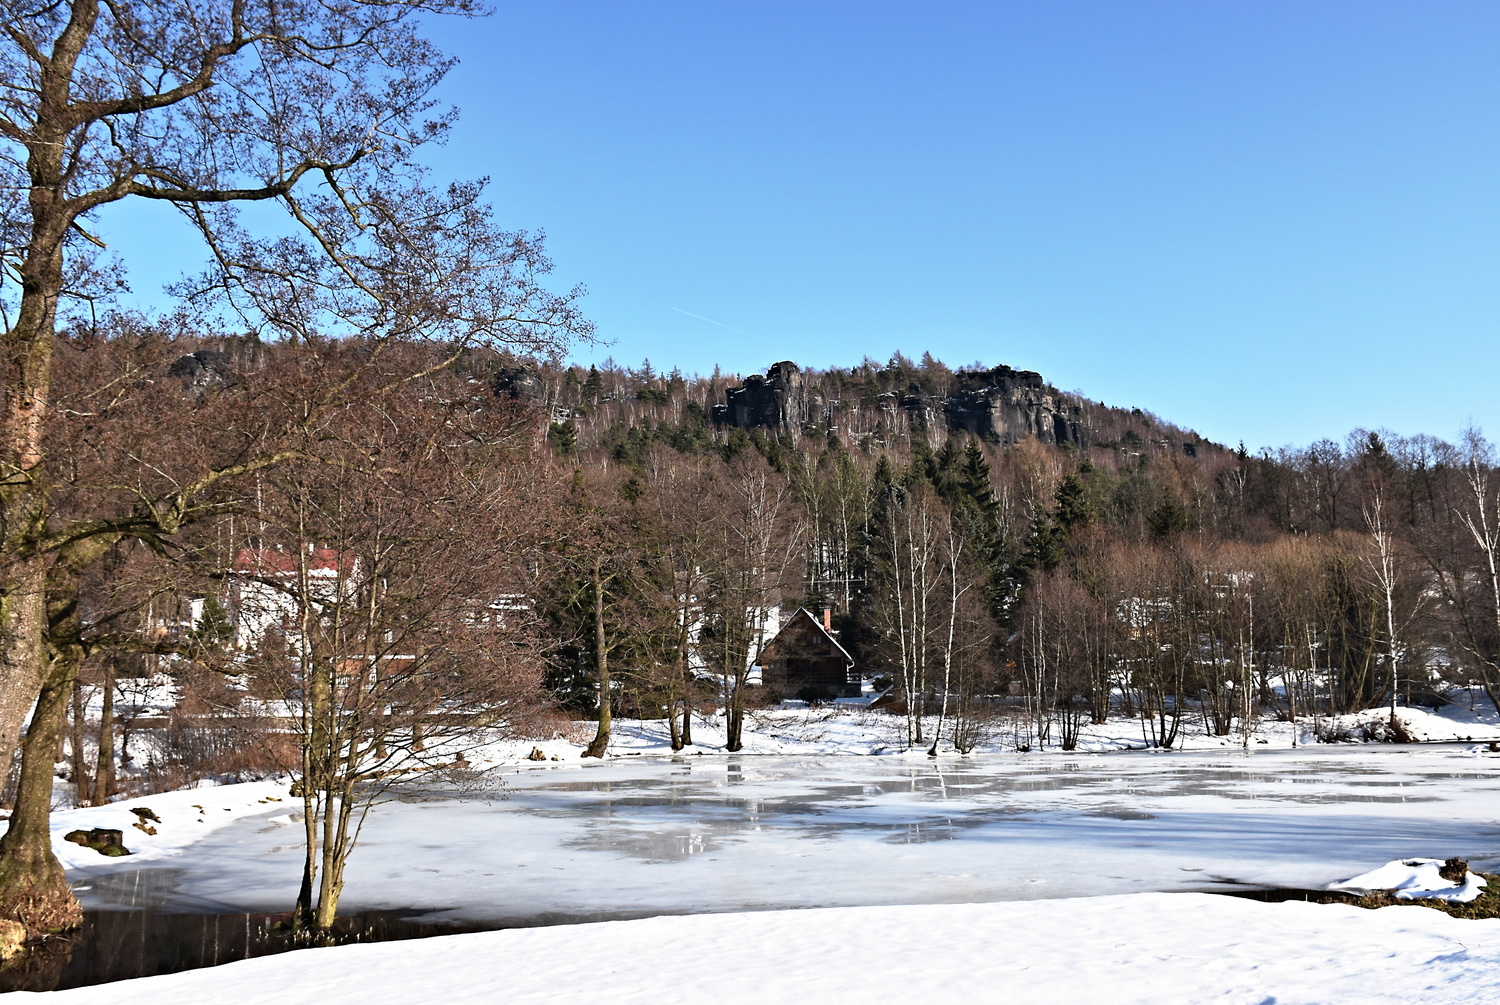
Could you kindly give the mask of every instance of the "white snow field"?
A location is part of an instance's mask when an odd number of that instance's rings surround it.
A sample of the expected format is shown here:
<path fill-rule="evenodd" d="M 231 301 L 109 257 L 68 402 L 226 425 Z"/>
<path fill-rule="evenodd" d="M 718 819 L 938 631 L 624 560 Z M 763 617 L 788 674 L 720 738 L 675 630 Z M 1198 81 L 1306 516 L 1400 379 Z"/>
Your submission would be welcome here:
<path fill-rule="evenodd" d="M 207 969 L 46 994 L 49 1001 L 165 1005 L 317 1003 L 321 1005 L 464 1005 L 468 1003 L 676 1003 L 680 1002 L 829 1003 L 855 1002 L 1154 1003 L 1216 1002 L 1243 1005 L 1310 1003 L 1472 1003 L 1500 1001 L 1500 921 L 1462 921 L 1419 906 L 1373 910 L 1299 903 L 1263 904 L 1201 894 L 1137 894 L 1092 899 L 719 914 L 520 930 L 300 951 Z"/>

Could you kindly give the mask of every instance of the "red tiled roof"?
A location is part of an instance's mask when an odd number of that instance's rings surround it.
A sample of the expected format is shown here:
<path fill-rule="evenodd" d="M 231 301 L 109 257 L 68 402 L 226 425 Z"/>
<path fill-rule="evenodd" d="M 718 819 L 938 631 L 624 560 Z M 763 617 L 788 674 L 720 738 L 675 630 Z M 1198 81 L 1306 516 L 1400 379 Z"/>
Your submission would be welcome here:
<path fill-rule="evenodd" d="M 252 575 L 294 575 L 299 569 L 298 557 L 295 553 L 276 549 L 260 549 L 244 548 L 239 551 L 231 568 L 231 572 Z M 309 555 L 308 564 L 309 570 L 315 572 L 330 572 L 338 570 L 339 552 L 330 548 L 317 548 Z M 345 557 L 346 570 L 352 563 L 352 559 Z"/>

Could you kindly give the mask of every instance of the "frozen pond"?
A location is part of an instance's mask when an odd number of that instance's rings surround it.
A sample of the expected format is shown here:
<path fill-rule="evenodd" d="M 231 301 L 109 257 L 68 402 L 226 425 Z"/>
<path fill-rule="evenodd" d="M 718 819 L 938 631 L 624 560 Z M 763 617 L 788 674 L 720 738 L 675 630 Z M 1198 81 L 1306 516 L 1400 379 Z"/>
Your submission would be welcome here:
<path fill-rule="evenodd" d="M 376 807 L 351 861 L 344 903 L 346 910 L 437 909 L 450 918 L 524 922 L 742 909 L 1031 899 L 1159 890 L 1225 889 L 1228 884 L 1317 887 L 1398 857 L 1456 855 L 1500 862 L 1500 755 L 1469 747 L 1312 748 L 1254 752 L 989 755 L 974 758 L 705 756 L 619 758 L 505 769 L 503 789 L 441 794 Z M 300 869 L 300 827 L 283 807 L 212 832 L 165 868 L 127 870 L 83 878 L 80 894 L 89 906 L 161 905 L 173 909 L 223 912 L 286 909 L 294 897 Z"/>

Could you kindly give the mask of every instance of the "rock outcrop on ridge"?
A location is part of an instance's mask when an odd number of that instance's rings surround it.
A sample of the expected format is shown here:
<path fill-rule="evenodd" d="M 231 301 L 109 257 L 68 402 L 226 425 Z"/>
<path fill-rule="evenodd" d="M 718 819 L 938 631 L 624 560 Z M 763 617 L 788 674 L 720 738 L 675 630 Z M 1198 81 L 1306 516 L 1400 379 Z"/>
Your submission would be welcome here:
<path fill-rule="evenodd" d="M 1083 443 L 1085 430 L 1082 409 L 1061 399 L 1038 373 L 1001 366 L 986 370 L 956 372 L 946 394 L 934 394 L 914 385 L 905 390 L 881 393 L 878 408 L 903 411 L 916 427 L 943 433 L 968 432 L 988 441 L 1006 445 L 1033 438 L 1047 444 Z M 829 430 L 836 429 L 835 411 L 858 406 L 854 403 L 831 401 L 818 389 L 810 386 L 795 363 L 784 361 L 773 364 L 764 376 L 752 375 L 740 386 L 727 389 L 725 403 L 714 406 L 714 421 L 729 426 Z"/>

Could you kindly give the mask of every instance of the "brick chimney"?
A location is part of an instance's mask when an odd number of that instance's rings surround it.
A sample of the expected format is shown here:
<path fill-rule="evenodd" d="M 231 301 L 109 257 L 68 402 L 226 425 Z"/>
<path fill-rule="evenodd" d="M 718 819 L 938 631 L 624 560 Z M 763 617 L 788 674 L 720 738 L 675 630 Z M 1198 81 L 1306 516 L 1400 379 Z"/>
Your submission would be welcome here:
<path fill-rule="evenodd" d="M 825 631 L 831 633 L 831 607 L 826 601 L 822 608 L 822 623 Z"/>

